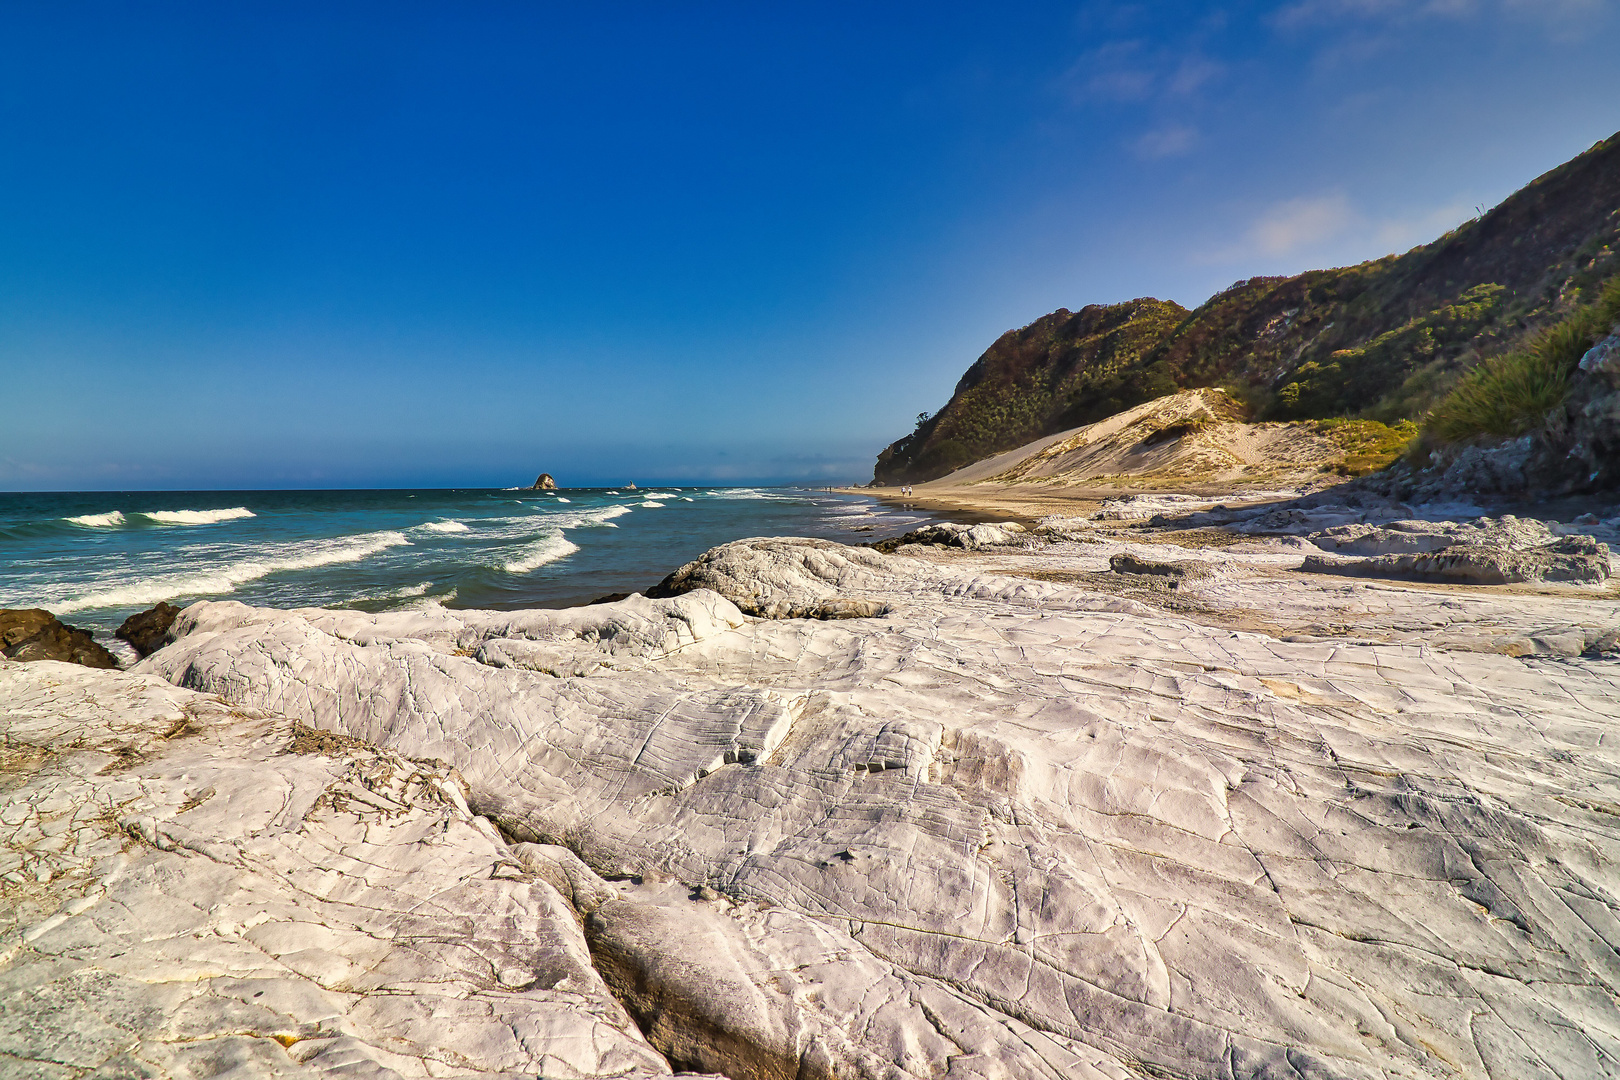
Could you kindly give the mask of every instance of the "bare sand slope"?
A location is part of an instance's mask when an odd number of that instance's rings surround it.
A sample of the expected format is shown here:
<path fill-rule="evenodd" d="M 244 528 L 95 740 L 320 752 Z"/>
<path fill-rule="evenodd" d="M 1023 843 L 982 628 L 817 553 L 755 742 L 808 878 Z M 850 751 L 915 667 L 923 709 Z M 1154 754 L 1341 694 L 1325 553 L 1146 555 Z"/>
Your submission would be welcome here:
<path fill-rule="evenodd" d="M 968 466 L 917 488 L 926 491 L 980 484 L 1073 485 L 1187 490 L 1190 486 L 1276 484 L 1297 486 L 1320 478 L 1324 469 L 1344 460 L 1344 450 L 1307 423 L 1244 423 L 1235 404 L 1219 389 L 1196 389 L 1157 399 L 1098 422 L 1054 435 Z"/>

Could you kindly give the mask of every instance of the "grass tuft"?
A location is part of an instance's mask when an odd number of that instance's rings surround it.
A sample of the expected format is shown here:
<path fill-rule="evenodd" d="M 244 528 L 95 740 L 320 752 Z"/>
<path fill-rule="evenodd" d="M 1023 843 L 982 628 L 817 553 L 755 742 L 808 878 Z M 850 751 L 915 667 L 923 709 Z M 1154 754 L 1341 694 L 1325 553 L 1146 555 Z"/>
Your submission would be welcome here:
<path fill-rule="evenodd" d="M 1594 304 L 1581 307 L 1540 334 L 1528 347 L 1487 360 L 1466 374 L 1426 419 L 1424 436 L 1449 444 L 1480 436 L 1515 437 L 1540 427 L 1550 411 L 1562 404 L 1567 396 L 1571 378 L 1582 356 L 1620 320 L 1620 276 L 1610 281 Z"/>

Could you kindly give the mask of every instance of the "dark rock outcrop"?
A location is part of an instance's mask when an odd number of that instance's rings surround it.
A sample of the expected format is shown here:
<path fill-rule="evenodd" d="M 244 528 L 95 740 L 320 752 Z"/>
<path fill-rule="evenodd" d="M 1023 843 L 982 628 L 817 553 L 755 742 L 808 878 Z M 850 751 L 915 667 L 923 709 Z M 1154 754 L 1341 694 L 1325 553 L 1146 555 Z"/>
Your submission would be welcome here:
<path fill-rule="evenodd" d="M 115 632 L 116 636 L 131 645 L 142 659 L 170 642 L 169 631 L 181 609 L 166 602 L 161 602 L 151 609 L 128 617 Z"/>
<path fill-rule="evenodd" d="M 556 490 L 557 486 L 553 477 L 548 473 L 540 473 L 532 487 L 533 490 L 543 490 L 547 491 Z"/>
<path fill-rule="evenodd" d="M 63 624 L 51 613 L 42 609 L 0 609 L 0 654 L 17 661 L 57 660 L 97 668 L 118 668 L 117 660 L 107 649 L 95 642 L 89 631 Z"/>
<path fill-rule="evenodd" d="M 1380 476 L 1369 478 L 1365 486 L 1380 493 L 1415 503 L 1429 502 L 1464 494 L 1501 495 L 1532 498 L 1620 490 L 1620 327 L 1587 351 L 1571 376 L 1567 398 L 1535 430 L 1515 438 L 1452 445 L 1435 450 L 1421 468 L 1402 461 Z"/>
<path fill-rule="evenodd" d="M 1551 414 L 1544 432 L 1536 439 L 1528 469 L 1534 477 L 1556 490 L 1575 491 L 1620 488 L 1620 327 L 1598 342 L 1584 355 L 1572 377 L 1569 394 L 1562 406 Z"/>

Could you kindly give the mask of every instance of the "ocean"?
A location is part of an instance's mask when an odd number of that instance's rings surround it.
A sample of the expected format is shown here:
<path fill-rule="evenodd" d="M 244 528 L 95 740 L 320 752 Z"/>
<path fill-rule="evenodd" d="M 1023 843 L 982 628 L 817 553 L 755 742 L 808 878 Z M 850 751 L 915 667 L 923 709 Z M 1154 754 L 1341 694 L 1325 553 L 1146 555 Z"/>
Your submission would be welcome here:
<path fill-rule="evenodd" d="M 664 487 L 655 489 L 465 490 L 0 493 L 0 608 L 43 607 L 72 624 L 93 630 L 105 644 L 122 619 L 164 600 L 183 606 L 197 599 L 227 599 L 274 607 L 327 606 L 377 611 L 431 603 L 456 608 L 560 607 L 584 603 L 609 593 L 641 591 L 714 545 L 749 536 L 804 535 L 853 543 L 889 536 L 935 518 L 858 496 L 785 488 Z"/>

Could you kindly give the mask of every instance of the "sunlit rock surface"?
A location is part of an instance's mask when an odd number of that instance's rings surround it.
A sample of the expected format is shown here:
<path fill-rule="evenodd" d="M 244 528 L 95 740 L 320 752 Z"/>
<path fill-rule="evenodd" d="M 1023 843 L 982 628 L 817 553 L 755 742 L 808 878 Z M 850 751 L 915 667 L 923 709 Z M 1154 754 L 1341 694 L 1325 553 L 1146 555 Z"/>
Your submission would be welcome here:
<path fill-rule="evenodd" d="M 382 887 L 456 897 L 476 881 L 494 931 L 467 914 L 432 959 L 390 984 L 389 1005 L 445 1018 L 343 1030 L 381 1065 L 414 1076 L 475 1071 L 386 1041 L 398 1033 L 496 1046 L 459 1018 L 499 1005 L 561 1037 L 588 1028 L 592 1050 L 546 1076 L 688 1068 L 739 1077 L 1582 1077 L 1620 1074 L 1620 756 L 1612 730 L 1620 713 L 1619 607 L 1610 591 L 1462 593 L 1300 573 L 1313 544 L 1294 535 L 1194 549 L 1093 525 L 1046 529 L 1044 546 L 906 558 L 817 542 L 749 541 L 712 552 L 704 570 L 720 588 L 557 612 L 277 612 L 229 603 L 196 603 L 175 624 L 177 639 L 129 675 L 82 673 L 83 680 L 161 677 L 258 715 L 273 714 L 386 748 L 293 755 L 283 720 L 218 720 L 265 733 L 201 755 L 145 815 L 158 824 L 108 834 L 142 858 L 217 863 L 162 830 L 219 800 L 177 809 L 232 768 L 270 778 L 292 769 L 320 792 L 372 760 L 431 779 L 387 781 L 389 825 L 363 828 L 331 802 L 287 834 L 312 874 L 344 846 L 321 831 L 342 827 L 395 853 L 416 817 L 444 822 L 431 859 L 389 855 L 413 873 Z M 32 993 L 106 900 L 76 912 L 63 890 L 18 921 L 7 993 Z M 202 845 L 262 845 L 257 817 L 218 810 L 183 833 Z M 364 1002 L 354 969 L 390 971 L 357 945 L 356 967 L 309 970 L 310 992 Z M 884 614 L 839 620 L 749 617 L 729 595 L 784 614 L 835 600 L 868 603 Z M 189 938 L 204 904 L 174 895 L 145 922 Z M 1109 571 L 1119 554 L 1197 569 L 1177 577 Z M 73 771 L 73 784 L 102 784 L 105 753 Z M 34 784 L 67 764 L 17 766 Z M 147 680 L 141 693 L 207 701 Z M 531 1054 L 549 1052 L 544 1034 L 513 1040 Z M 291 945 L 346 956 L 345 947 L 289 938 Z M 159 764 L 199 735 L 164 739 Z M 495 954 L 473 979 L 472 943 Z M 477 1069 L 518 1069 L 488 1050 Z M 411 906 L 378 893 L 377 912 Z"/>
<path fill-rule="evenodd" d="M 572 909 L 552 887 L 526 873 L 489 822 L 470 813 L 452 770 L 247 710 L 143 676 L 50 662 L 0 664 L 0 768 L 0 1075 L 11 1077 L 536 1076 L 667 1077 L 668 1064 L 641 1036 L 595 971 Z"/>

